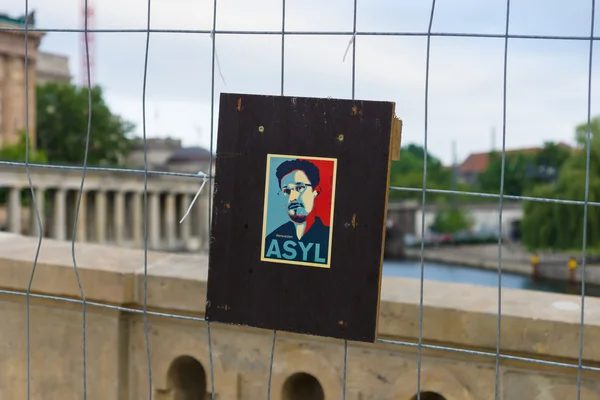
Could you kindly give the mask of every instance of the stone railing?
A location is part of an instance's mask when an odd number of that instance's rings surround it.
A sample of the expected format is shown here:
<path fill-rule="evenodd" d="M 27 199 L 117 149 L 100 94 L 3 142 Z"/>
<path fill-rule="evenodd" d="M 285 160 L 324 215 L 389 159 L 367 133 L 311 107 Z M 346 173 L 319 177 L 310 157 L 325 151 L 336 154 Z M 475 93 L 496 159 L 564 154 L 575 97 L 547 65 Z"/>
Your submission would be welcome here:
<path fill-rule="evenodd" d="M 148 399 L 149 381 L 143 315 L 139 312 L 144 302 L 144 253 L 140 250 L 85 243 L 76 245 L 75 254 L 86 301 L 109 304 L 111 308 L 90 304 L 86 305 L 87 399 Z M 201 321 L 205 302 L 207 259 L 204 255 L 149 252 L 147 268 L 147 308 L 154 313 L 177 314 L 185 319 L 156 314 L 148 315 L 148 333 L 152 372 L 152 389 L 154 399 L 198 399 L 211 388 L 207 324 Z M 421 380 L 422 399 L 468 400 L 492 399 L 495 391 L 495 358 L 474 351 L 495 353 L 497 333 L 497 288 L 428 281 L 424 282 L 423 341 L 427 344 L 464 349 L 459 352 L 433 348 L 423 348 Z M 552 363 L 576 364 L 579 353 L 579 296 L 506 289 L 502 292 L 501 354 L 537 359 L 541 364 L 515 359 L 500 359 L 501 399 L 559 400 L 576 398 L 576 370 Z M 71 302 L 35 297 L 30 300 L 31 399 L 77 399 L 83 394 L 82 305 L 73 299 L 81 298 L 72 260 L 70 243 L 44 239 L 31 289 L 36 295 L 67 297 Z M 382 339 L 406 343 L 348 344 L 346 399 L 353 400 L 378 399 L 413 400 L 417 391 L 417 348 L 406 344 L 419 341 L 419 280 L 383 277 L 379 332 Z M 0 235 L 0 287 L 17 293 L 0 295 L 3 372 L 0 376 L 0 399 L 25 398 L 27 387 L 26 322 L 25 299 L 38 239 L 5 233 Z M 272 400 L 342 398 L 343 341 L 279 332 L 275 348 L 271 396 Z M 210 328 L 215 388 L 218 399 L 266 399 L 272 335 L 270 331 L 211 323 Z M 600 348 L 595 341 L 600 333 L 600 298 L 586 298 L 584 365 L 597 366 L 600 362 Z M 600 372 L 583 371 L 581 400 L 600 399 Z"/>
<path fill-rule="evenodd" d="M 128 173 L 108 171 L 88 170 L 86 174 L 81 202 L 75 239 L 79 242 L 107 243 L 122 247 L 143 247 L 143 228 L 144 176 L 140 173 Z M 167 175 L 149 175 L 147 183 L 148 231 L 148 245 L 150 249 L 176 251 L 192 251 L 206 249 L 208 244 L 208 194 L 210 185 L 206 185 L 189 215 L 180 225 L 179 220 L 184 215 L 201 183 L 201 180 L 183 176 Z M 30 171 L 40 217 L 45 237 L 61 240 L 71 240 L 76 206 L 78 201 L 82 177 L 82 170 L 31 167 Z M 6 231 L 39 237 L 39 225 L 33 202 L 24 211 L 22 198 L 32 198 L 25 167 L 0 165 L 0 187 L 7 190 L 7 205 L 0 211 L 0 224 Z"/>

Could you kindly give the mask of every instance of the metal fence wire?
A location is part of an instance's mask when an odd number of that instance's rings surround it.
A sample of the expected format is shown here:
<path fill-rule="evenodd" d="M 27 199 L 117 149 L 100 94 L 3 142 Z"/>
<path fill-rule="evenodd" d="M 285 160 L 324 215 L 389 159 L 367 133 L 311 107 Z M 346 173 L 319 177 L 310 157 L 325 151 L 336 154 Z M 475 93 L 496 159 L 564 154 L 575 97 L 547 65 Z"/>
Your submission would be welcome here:
<path fill-rule="evenodd" d="M 418 348 L 417 400 L 421 400 L 421 365 L 423 349 L 447 351 L 495 358 L 495 400 L 500 399 L 499 382 L 500 359 L 573 369 L 577 369 L 577 400 L 581 395 L 582 370 L 600 372 L 600 368 L 583 365 L 583 335 L 585 303 L 587 216 L 589 206 L 600 206 L 598 202 L 589 202 L 592 68 L 594 41 L 600 39 L 594 35 L 595 1 L 590 1 L 590 17 L 589 36 L 531 35 L 509 35 L 510 19 L 510 0 L 506 1 L 505 34 L 452 33 L 432 31 L 436 9 L 436 1 L 432 0 L 427 32 L 374 32 L 356 31 L 357 0 L 353 2 L 353 31 L 286 31 L 286 0 L 282 0 L 281 31 L 241 30 L 216 30 L 217 0 L 213 1 L 212 30 L 170 29 L 152 29 L 151 24 L 152 0 L 147 0 L 147 29 L 88 29 L 87 12 L 84 29 L 38 29 L 27 26 L 20 28 L 0 28 L 2 30 L 23 30 L 25 37 L 25 85 L 26 109 L 29 116 L 28 35 L 30 31 L 83 33 L 87 36 L 89 32 L 146 33 L 146 39 L 142 100 L 143 120 L 142 127 L 144 144 L 146 140 L 146 92 L 148 61 L 151 33 L 180 33 L 210 35 L 212 41 L 211 108 L 210 171 L 212 171 L 214 146 L 215 76 L 215 66 L 219 69 L 216 48 L 216 35 L 275 35 L 281 37 L 281 86 L 280 95 L 284 95 L 286 36 L 345 36 L 350 38 L 344 60 L 351 47 L 352 77 L 352 100 L 355 96 L 357 41 L 358 36 L 399 36 L 427 37 L 424 116 L 424 163 L 422 187 L 390 187 L 396 191 L 422 192 L 422 208 L 427 203 L 427 194 L 457 194 L 469 196 L 490 197 L 497 199 L 499 212 L 498 269 L 497 343 L 495 352 L 477 351 L 456 347 L 423 344 L 423 312 L 424 244 L 422 240 L 420 252 L 420 307 L 418 343 L 394 340 L 379 339 L 379 343 Z M 210 323 L 203 318 L 151 311 L 147 310 L 147 269 L 148 231 L 147 180 L 149 175 L 187 176 L 191 179 L 199 179 L 203 176 L 191 174 L 148 170 L 145 150 L 143 170 L 96 167 L 88 166 L 87 161 L 92 116 L 89 112 L 83 166 L 42 165 L 29 163 L 29 119 L 26 118 L 26 163 L 0 161 L 4 165 L 16 165 L 25 167 L 33 200 L 39 233 L 38 244 L 33 263 L 27 293 L 0 289 L 0 293 L 17 296 L 25 296 L 27 313 L 26 341 L 27 351 L 27 398 L 31 398 L 31 361 L 29 307 L 31 298 L 58 300 L 82 305 L 83 371 L 83 398 L 87 399 L 87 370 L 86 311 L 88 306 L 100 307 L 143 315 L 147 362 L 149 399 L 153 397 L 153 382 L 147 319 L 148 315 L 207 323 L 212 399 L 215 399 L 215 388 Z M 585 192 L 584 201 L 504 195 L 504 175 L 506 156 L 507 70 L 509 41 L 512 39 L 589 41 L 589 53 L 587 91 L 587 130 Z M 577 364 L 557 362 L 505 354 L 501 353 L 502 293 L 502 212 L 504 199 L 583 205 L 584 211 L 581 274 L 581 309 L 579 355 Z M 502 163 L 501 182 L 498 194 L 432 189 L 427 189 L 427 179 L 430 43 L 433 36 L 442 37 L 504 38 L 502 118 Z M 142 310 L 88 301 L 80 280 L 75 251 L 75 234 L 87 170 L 109 171 L 127 174 L 144 174 L 143 216 L 144 266 L 144 297 Z M 43 229 L 30 172 L 31 168 L 76 169 L 81 171 L 81 188 L 78 198 L 71 245 L 73 266 L 82 299 L 76 299 L 30 293 L 43 237 Z M 267 391 L 264 396 L 270 400 L 273 360 L 276 349 L 277 331 L 273 333 Z M 344 342 L 343 359 L 343 386 L 342 399 L 346 398 L 347 342 Z M 421 238 L 425 232 L 425 213 L 421 213 Z M 25 15 L 30 14 L 29 1 L 25 0 L 24 7 Z M 88 44 L 86 39 L 86 59 L 90 58 Z M 89 92 L 88 105 L 91 110 L 92 103 L 91 92 Z M 213 185 L 212 176 L 209 176 L 209 186 Z M 208 205 L 209 211 L 212 206 L 209 195 Z M 90 82 L 89 67 L 87 73 Z"/>

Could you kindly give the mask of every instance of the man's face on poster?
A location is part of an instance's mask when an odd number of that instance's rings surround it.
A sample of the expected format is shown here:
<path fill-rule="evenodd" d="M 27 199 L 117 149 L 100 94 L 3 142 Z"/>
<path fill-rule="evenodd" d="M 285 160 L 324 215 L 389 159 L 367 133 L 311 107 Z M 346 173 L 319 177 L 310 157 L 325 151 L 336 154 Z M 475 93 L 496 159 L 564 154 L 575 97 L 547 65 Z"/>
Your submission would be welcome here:
<path fill-rule="evenodd" d="M 300 170 L 296 170 L 284 176 L 281 180 L 281 190 L 287 200 L 285 204 L 288 217 L 294 222 L 298 223 L 302 223 L 306 221 L 308 217 L 314 209 L 314 199 L 318 193 L 313 188 L 310 181 L 305 173 Z"/>

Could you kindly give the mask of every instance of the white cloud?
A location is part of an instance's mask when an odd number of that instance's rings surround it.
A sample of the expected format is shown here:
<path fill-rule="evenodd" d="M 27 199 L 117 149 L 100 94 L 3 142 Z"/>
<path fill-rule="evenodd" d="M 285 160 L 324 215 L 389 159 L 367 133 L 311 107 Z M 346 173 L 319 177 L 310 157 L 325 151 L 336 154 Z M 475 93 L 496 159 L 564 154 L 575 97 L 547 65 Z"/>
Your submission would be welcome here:
<path fill-rule="evenodd" d="M 451 142 L 456 139 L 460 159 L 472 152 L 490 149 L 490 128 L 496 127 L 496 147 L 501 146 L 504 39 L 447 38 L 433 37 L 431 43 L 428 148 L 447 163 L 451 160 Z M 545 140 L 572 141 L 574 125 L 585 121 L 587 101 L 587 69 L 588 41 L 510 40 L 509 47 L 507 98 L 507 147 L 534 146 Z M 151 35 L 147 87 L 147 136 L 170 134 L 182 138 L 186 143 L 208 145 L 210 128 L 211 40 L 208 34 L 161 33 Z M 356 98 L 396 101 L 397 114 L 404 119 L 404 142 L 423 143 L 426 38 L 419 37 L 358 36 L 356 44 Z M 341 61 L 350 36 L 287 36 L 285 44 L 285 95 L 351 97 L 351 50 L 346 61 Z M 277 35 L 216 35 L 217 53 L 227 86 L 215 71 L 215 99 L 221 91 L 280 94 L 281 38 Z M 98 33 L 96 75 L 114 111 L 137 123 L 141 134 L 141 106 L 146 35 L 142 33 Z M 511 32 L 523 34 L 589 35 L 589 1 L 571 1 L 511 1 Z M 432 31 L 503 33 L 505 20 L 505 1 L 438 0 Z M 358 4 L 357 26 L 360 31 L 426 31 L 429 19 L 430 1 L 360 0 Z M 288 0 L 286 4 L 286 30 L 352 31 L 354 0 Z M 281 30 L 281 0 L 218 0 L 217 28 L 223 30 Z M 213 0 L 152 0 L 152 27 L 158 29 L 212 29 Z M 127 29 L 145 29 L 147 0 L 128 0 L 126 6 L 115 0 L 96 1 L 96 28 Z M 49 28 L 79 28 L 80 0 L 30 0 L 30 7 L 37 10 L 38 26 Z M 44 40 L 43 49 L 70 54 L 73 73 L 79 76 L 79 34 L 50 32 Z M 12 1 L 7 11 L 14 15 L 23 14 L 23 7 Z M 161 112 L 157 121 L 153 113 L 157 107 Z"/>

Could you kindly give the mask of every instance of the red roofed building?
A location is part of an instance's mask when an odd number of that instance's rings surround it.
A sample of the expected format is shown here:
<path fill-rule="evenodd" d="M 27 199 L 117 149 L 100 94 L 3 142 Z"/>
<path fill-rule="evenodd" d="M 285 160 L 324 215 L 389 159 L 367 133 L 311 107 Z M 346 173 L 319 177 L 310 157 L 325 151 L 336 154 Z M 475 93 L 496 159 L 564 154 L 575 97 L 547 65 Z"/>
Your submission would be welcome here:
<path fill-rule="evenodd" d="M 478 175 L 484 172 L 488 168 L 491 152 L 484 152 L 480 153 L 471 153 L 461 164 L 457 166 L 457 175 L 458 179 L 472 186 L 476 182 Z M 522 153 L 529 154 L 534 154 L 541 150 L 541 147 L 534 147 L 530 148 L 525 148 L 509 150 L 506 150 L 506 155 Z M 567 148 L 572 148 L 569 145 L 561 142 L 557 145 Z M 501 153 L 499 149 L 497 153 Z"/>

